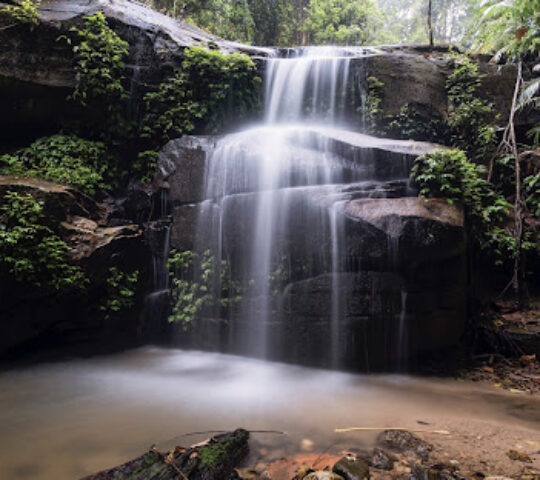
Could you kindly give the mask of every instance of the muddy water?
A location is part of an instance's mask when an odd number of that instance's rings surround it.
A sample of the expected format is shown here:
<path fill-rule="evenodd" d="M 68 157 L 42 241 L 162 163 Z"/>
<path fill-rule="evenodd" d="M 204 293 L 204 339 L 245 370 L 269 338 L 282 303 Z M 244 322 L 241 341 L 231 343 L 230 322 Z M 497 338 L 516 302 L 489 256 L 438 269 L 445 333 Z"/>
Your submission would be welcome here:
<path fill-rule="evenodd" d="M 7 371 L 0 374 L 0 479 L 71 480 L 123 462 L 146 451 L 153 443 L 164 449 L 177 445 L 189 445 L 206 438 L 208 434 L 192 435 L 185 434 L 209 430 L 226 430 L 241 426 L 253 430 L 281 430 L 287 434 L 254 433 L 254 443 L 274 457 L 297 451 L 310 440 L 319 451 L 330 447 L 335 451 L 348 446 L 367 447 L 374 439 L 375 433 L 334 434 L 333 429 L 341 427 L 404 427 L 418 429 L 446 429 L 458 434 L 473 434 L 479 448 L 491 448 L 494 435 L 512 442 L 540 443 L 540 402 L 536 397 L 500 392 L 494 389 L 464 382 L 397 376 L 362 376 L 290 366 L 225 355 L 154 348 L 147 347 L 112 356 L 44 365 Z"/>

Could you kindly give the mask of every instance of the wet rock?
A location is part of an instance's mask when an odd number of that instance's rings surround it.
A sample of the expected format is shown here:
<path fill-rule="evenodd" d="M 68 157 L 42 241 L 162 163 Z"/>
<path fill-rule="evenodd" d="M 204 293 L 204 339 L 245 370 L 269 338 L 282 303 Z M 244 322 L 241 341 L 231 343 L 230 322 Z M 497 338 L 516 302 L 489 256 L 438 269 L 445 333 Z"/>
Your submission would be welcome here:
<path fill-rule="evenodd" d="M 430 466 L 419 464 L 415 464 L 412 469 L 411 480 L 455 480 L 463 478 L 459 475 L 456 475 L 455 470 L 453 467 L 441 464 L 435 464 Z"/>
<path fill-rule="evenodd" d="M 0 318 L 17 318 L 17 322 L 8 322 L 0 339 L 0 355 L 28 355 L 52 344 L 58 349 L 72 349 L 79 352 L 85 349 L 90 352 L 104 351 L 131 346 L 137 343 L 142 328 L 140 319 L 132 310 L 110 322 L 97 307 L 107 293 L 105 283 L 110 274 L 109 269 L 113 266 L 125 272 L 139 271 L 140 282 L 134 293 L 134 310 L 142 305 L 142 296 L 149 254 L 143 241 L 141 229 L 136 225 L 131 224 L 114 227 L 106 226 L 107 208 L 68 186 L 33 178 L 19 178 L 0 176 L 0 201 L 7 190 L 28 193 L 42 202 L 48 226 L 58 233 L 70 248 L 69 254 L 73 262 L 82 269 L 88 282 L 83 293 L 69 291 L 65 294 L 59 293 L 47 286 L 30 288 L 22 282 L 15 282 L 9 272 L 0 270 Z"/>
<path fill-rule="evenodd" d="M 395 266 L 421 264 L 428 262 L 439 262 L 445 259 L 463 255 L 465 250 L 464 221 L 463 210 L 455 204 L 449 204 L 445 199 L 428 199 L 412 197 L 410 198 L 378 199 L 356 199 L 347 203 L 344 209 L 346 235 L 350 240 L 348 244 L 349 254 L 366 262 L 370 261 L 364 252 L 369 252 L 373 260 Z"/>
<path fill-rule="evenodd" d="M 425 461 L 428 457 L 429 453 L 433 448 L 433 446 L 407 430 L 386 430 L 379 435 L 378 440 L 379 443 L 391 449 L 404 453 L 413 453 Z"/>
<path fill-rule="evenodd" d="M 395 460 L 396 462 L 396 457 L 390 454 L 379 448 L 374 448 L 371 457 L 370 461 L 370 465 L 375 468 L 385 470 L 392 470 Z"/>
<path fill-rule="evenodd" d="M 333 471 L 338 474 L 346 480 L 360 480 L 369 479 L 370 477 L 369 467 L 366 462 L 359 458 L 351 456 L 346 456 L 339 460 L 333 467 Z"/>
<path fill-rule="evenodd" d="M 302 480 L 350 480 L 346 477 L 343 477 L 332 471 L 318 470 L 319 471 L 312 472 L 305 476 Z"/>
<path fill-rule="evenodd" d="M 383 84 L 381 109 L 384 115 L 397 115 L 402 107 L 407 104 L 414 105 L 421 119 L 427 122 L 435 118 L 442 119 L 446 118 L 448 111 L 445 83 L 447 73 L 453 60 L 437 52 L 425 53 L 415 46 L 399 48 L 381 48 L 383 55 L 374 55 L 354 60 L 351 64 L 352 75 L 361 80 L 370 76 L 376 77 Z M 507 92 L 511 91 L 515 82 L 516 70 L 514 65 L 497 65 L 488 58 L 476 57 L 480 71 L 483 75 L 481 96 L 494 104 L 495 113 L 500 113 L 499 124 L 504 125 L 507 120 L 511 99 Z M 537 114 L 528 112 L 520 115 L 518 123 L 534 124 L 537 119 Z"/>
<path fill-rule="evenodd" d="M 169 200 L 173 206 L 202 201 L 204 197 L 206 160 L 210 148 L 218 137 L 186 136 L 179 139 L 173 140 L 167 143 L 159 153 L 157 174 L 152 183 L 153 190 L 157 191 L 166 184 L 169 190 Z"/>
<path fill-rule="evenodd" d="M 140 2 L 125 0 L 43 0 L 38 7 L 40 22 L 31 29 L 25 24 L 12 22 L 9 16 L 3 15 L 0 19 L 0 103 L 5 114 L 0 117 L 1 143 L 3 138 L 23 144 L 41 135 L 47 135 L 57 132 L 64 122 L 78 120 L 83 112 L 73 103 L 67 100 L 76 81 L 72 48 L 67 42 L 57 40 L 63 35 L 68 35 L 72 27 L 81 25 L 85 16 L 101 11 L 105 14 L 108 23 L 120 37 L 129 43 L 129 56 L 126 62 L 126 81 L 130 86 L 133 110 L 137 111 L 142 104 L 142 97 L 148 85 L 156 85 L 170 72 L 181 65 L 183 58 L 183 49 L 189 46 L 214 44 L 226 52 L 246 51 L 256 56 L 264 55 L 267 50 L 226 41 L 207 33 L 188 23 L 157 12 Z"/>

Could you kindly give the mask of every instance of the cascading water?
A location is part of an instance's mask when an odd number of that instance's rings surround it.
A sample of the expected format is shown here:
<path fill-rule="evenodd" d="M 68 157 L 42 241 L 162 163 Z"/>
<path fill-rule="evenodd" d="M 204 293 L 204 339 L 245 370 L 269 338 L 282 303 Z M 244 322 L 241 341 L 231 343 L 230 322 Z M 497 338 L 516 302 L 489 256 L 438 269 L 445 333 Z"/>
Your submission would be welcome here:
<path fill-rule="evenodd" d="M 338 273 L 350 267 L 346 266 L 343 214 L 346 201 L 356 197 L 385 196 L 376 180 L 402 180 L 408 177 L 408 162 L 393 162 L 387 172 L 377 172 L 376 152 L 366 148 L 362 154 L 344 154 L 342 139 L 352 138 L 359 144 L 369 146 L 370 138 L 344 130 L 351 60 L 370 53 L 363 49 L 342 49 L 321 47 L 293 50 L 284 58 L 269 58 L 267 65 L 264 122 L 261 126 L 220 138 L 209 152 L 206 166 L 204 199 L 199 210 L 195 251 L 211 251 L 220 269 L 225 264 L 228 273 L 241 287 L 240 300 L 228 310 L 229 326 L 228 350 L 263 358 L 268 356 L 269 341 L 287 335 L 280 317 L 287 309 L 285 293 L 290 284 L 323 274 L 330 274 L 331 299 L 321 308 L 330 310 L 331 322 L 327 335 L 330 354 L 324 364 L 339 367 L 340 361 L 341 326 L 347 292 Z M 216 295 L 222 295 L 222 285 L 214 285 Z"/>

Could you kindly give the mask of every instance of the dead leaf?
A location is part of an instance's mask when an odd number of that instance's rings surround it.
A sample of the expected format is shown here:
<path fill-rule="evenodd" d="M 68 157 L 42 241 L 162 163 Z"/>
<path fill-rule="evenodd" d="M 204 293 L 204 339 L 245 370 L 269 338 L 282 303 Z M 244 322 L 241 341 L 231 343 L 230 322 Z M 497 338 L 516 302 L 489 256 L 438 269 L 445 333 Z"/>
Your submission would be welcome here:
<path fill-rule="evenodd" d="M 524 462 L 527 463 L 532 463 L 532 459 L 526 454 L 518 451 L 516 450 L 509 450 L 506 454 L 511 460 Z"/>
<path fill-rule="evenodd" d="M 528 30 L 525 26 L 518 28 L 515 33 L 515 35 L 517 39 L 521 39 L 525 37 L 527 33 Z"/>
<path fill-rule="evenodd" d="M 290 480 L 305 469 L 312 470 L 323 470 L 328 467 L 330 468 L 342 458 L 341 456 L 312 452 L 314 453 L 304 453 L 274 461 L 267 468 L 268 477 L 272 480 Z"/>
<path fill-rule="evenodd" d="M 519 359 L 520 362 L 522 366 L 527 366 L 533 364 L 536 360 L 536 354 L 531 354 L 533 355 L 522 355 Z"/>

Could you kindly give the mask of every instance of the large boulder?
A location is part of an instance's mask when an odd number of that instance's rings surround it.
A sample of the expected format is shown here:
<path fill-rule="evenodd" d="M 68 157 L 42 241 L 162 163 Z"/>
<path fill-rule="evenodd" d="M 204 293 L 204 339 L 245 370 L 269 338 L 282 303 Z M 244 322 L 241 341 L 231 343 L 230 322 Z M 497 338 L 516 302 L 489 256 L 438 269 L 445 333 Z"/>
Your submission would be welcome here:
<path fill-rule="evenodd" d="M 428 199 L 416 197 L 408 198 L 380 199 L 358 199 L 350 201 L 344 206 L 345 226 L 347 242 L 347 255 L 358 259 L 359 264 L 378 262 L 385 264 L 390 268 L 406 268 L 410 269 L 416 265 L 431 262 L 438 263 L 445 259 L 463 255 L 465 251 L 464 217 L 462 208 L 443 199 Z"/>
<path fill-rule="evenodd" d="M 446 49 L 428 51 L 423 47 L 405 46 L 403 47 L 380 47 L 372 49 L 372 54 L 353 59 L 351 63 L 351 74 L 355 80 L 355 85 L 362 85 L 365 89 L 368 77 L 374 77 L 382 83 L 380 91 L 382 103 L 380 107 L 384 116 L 396 116 L 404 105 L 412 105 L 420 118 L 426 122 L 436 119 L 447 119 L 448 108 L 445 84 L 453 60 Z M 503 126 L 508 119 L 511 103 L 511 94 L 516 80 L 517 68 L 513 64 L 497 65 L 486 56 L 475 56 L 474 61 L 478 63 L 479 70 L 483 77 L 479 93 L 482 98 L 494 105 L 493 119 Z M 534 125 L 539 119 L 538 114 L 532 111 L 520 113 L 516 120 L 518 124 Z M 360 99 L 356 98 L 354 103 L 360 105 Z"/>

